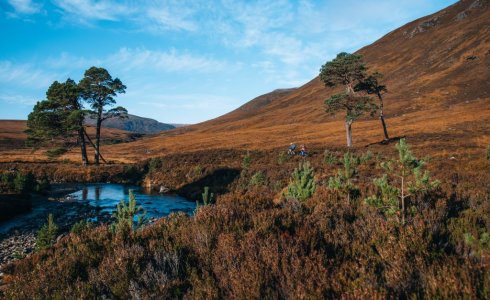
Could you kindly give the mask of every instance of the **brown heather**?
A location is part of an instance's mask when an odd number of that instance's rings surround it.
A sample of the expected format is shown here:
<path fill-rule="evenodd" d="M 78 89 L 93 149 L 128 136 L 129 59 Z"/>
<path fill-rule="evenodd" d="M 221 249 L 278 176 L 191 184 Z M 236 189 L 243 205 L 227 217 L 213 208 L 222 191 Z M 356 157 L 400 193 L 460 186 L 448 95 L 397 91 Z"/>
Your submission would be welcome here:
<path fill-rule="evenodd" d="M 488 298 L 490 291 L 489 264 L 490 248 L 468 242 L 466 235 L 470 234 L 478 239 L 490 231 L 490 204 L 488 200 L 489 164 L 483 157 L 475 160 L 473 171 L 480 175 L 466 182 L 465 175 L 442 176 L 442 189 L 410 199 L 410 205 L 416 207 L 415 213 L 409 214 L 405 227 L 393 219 L 388 219 L 374 208 L 367 205 L 362 200 L 372 192 L 372 179 L 381 173 L 374 157 L 360 166 L 357 181 L 362 197 L 349 203 L 328 189 L 323 180 L 335 173 L 335 168 L 323 163 L 321 153 L 311 158 L 319 186 L 313 197 L 301 204 L 294 201 L 273 201 L 280 192 L 274 192 L 274 182 L 281 182 L 284 187 L 299 157 L 279 165 L 271 155 L 269 165 L 263 153 L 252 152 L 248 172 L 234 178 L 227 192 L 221 192 L 216 204 L 201 207 L 194 217 L 177 213 L 131 234 L 111 233 L 106 225 L 77 235 L 71 234 L 51 248 L 44 250 L 5 268 L 7 286 L 4 297 L 8 299 L 77 298 L 132 298 L 251 299 L 372 298 Z M 211 170 L 200 160 L 185 164 L 189 157 L 184 156 L 174 161 L 176 173 L 194 170 L 196 165 L 203 166 L 205 182 L 213 182 Z M 245 186 L 240 184 L 259 170 L 266 170 L 267 186 Z M 243 154 L 231 152 L 217 153 L 232 165 L 240 166 Z M 149 176 L 160 177 L 162 173 L 152 172 Z"/>

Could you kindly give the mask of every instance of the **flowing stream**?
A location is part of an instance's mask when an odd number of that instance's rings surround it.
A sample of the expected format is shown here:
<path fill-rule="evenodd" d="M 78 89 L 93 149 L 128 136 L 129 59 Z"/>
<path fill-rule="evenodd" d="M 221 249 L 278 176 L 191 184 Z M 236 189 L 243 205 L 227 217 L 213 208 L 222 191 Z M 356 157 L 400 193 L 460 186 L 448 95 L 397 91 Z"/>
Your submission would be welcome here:
<path fill-rule="evenodd" d="M 45 222 L 48 214 L 53 213 L 55 221 L 65 233 L 76 222 L 83 219 L 98 223 L 103 222 L 110 222 L 118 203 L 123 200 L 127 203 L 129 199 L 129 191 L 132 190 L 138 205 L 146 211 L 146 218 L 150 220 L 167 216 L 174 212 L 183 212 L 192 215 L 196 207 L 196 203 L 180 196 L 151 193 L 147 192 L 141 187 L 121 184 L 100 183 L 98 184 L 53 184 L 50 195 L 33 197 L 31 211 L 14 217 L 4 222 L 0 222 L 0 266 L 5 263 L 14 259 L 14 253 L 28 253 L 32 251 L 34 245 L 36 233 Z"/>
<path fill-rule="evenodd" d="M 196 206 L 195 202 L 187 200 L 186 198 L 174 195 L 165 195 L 145 192 L 141 187 L 118 184 L 105 184 L 87 184 L 77 191 L 67 195 L 65 199 L 84 202 L 95 208 L 101 214 L 112 214 L 115 210 L 118 203 L 122 200 L 128 202 L 129 198 L 129 191 L 132 190 L 138 205 L 145 209 L 147 218 L 157 218 L 166 216 L 174 212 L 184 212 L 188 214 L 192 214 Z"/>

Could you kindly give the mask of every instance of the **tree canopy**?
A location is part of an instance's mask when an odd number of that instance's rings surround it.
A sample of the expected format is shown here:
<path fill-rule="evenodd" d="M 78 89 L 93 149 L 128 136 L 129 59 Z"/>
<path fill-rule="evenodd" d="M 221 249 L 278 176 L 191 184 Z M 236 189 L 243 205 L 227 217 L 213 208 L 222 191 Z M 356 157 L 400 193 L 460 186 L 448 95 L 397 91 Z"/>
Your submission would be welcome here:
<path fill-rule="evenodd" d="M 115 97 L 120 93 L 124 93 L 126 88 L 118 78 L 113 79 L 107 70 L 103 68 L 91 67 L 86 71 L 83 79 L 78 84 L 70 78 L 63 83 L 56 81 L 51 84 L 46 93 L 46 99 L 37 102 L 29 116 L 27 123 L 28 145 L 35 146 L 41 146 L 45 144 L 56 145 L 62 144 L 66 145 L 74 142 L 74 137 L 77 137 L 77 143 L 81 148 L 82 160 L 84 165 L 89 164 L 85 145 L 85 137 L 95 149 L 95 163 L 98 164 L 100 155 L 100 141 L 101 125 L 104 120 L 111 118 L 121 118 L 127 116 L 127 110 L 120 106 L 107 110 L 106 106 L 113 106 L 116 102 Z M 96 133 L 96 144 L 92 143 L 84 128 L 84 120 L 87 115 L 95 116 L 97 120 Z M 83 99 L 90 105 L 91 110 L 84 110 Z M 64 153 L 59 150 L 55 153 Z"/>
<path fill-rule="evenodd" d="M 375 72 L 368 76 L 359 82 L 354 88 L 357 93 L 362 91 L 368 94 L 373 94 L 378 97 L 379 103 L 380 119 L 384 133 L 384 137 L 385 141 L 389 140 L 389 136 L 385 120 L 384 119 L 384 111 L 383 94 L 387 93 L 387 89 L 386 86 L 381 84 L 380 81 L 383 76 L 380 72 Z"/>
<path fill-rule="evenodd" d="M 356 120 L 361 116 L 366 113 L 375 114 L 378 107 L 374 104 L 371 97 L 350 95 L 346 93 L 338 93 L 325 100 L 326 112 L 333 114 L 344 109 L 346 113 L 345 118 L 346 122 L 352 122 Z"/>
<path fill-rule="evenodd" d="M 48 140 L 56 138 L 66 139 L 72 137 L 80 126 L 80 122 L 83 118 L 84 113 L 79 102 L 79 95 L 80 91 L 76 83 L 69 78 L 65 83 L 60 83 L 56 81 L 49 87 L 46 94 L 47 99 L 37 102 L 32 112 L 29 114 L 27 124 L 28 141 L 33 145 L 38 145 Z"/>
<path fill-rule="evenodd" d="M 368 112 L 372 114 L 376 111 L 377 107 L 373 102 L 372 97 L 357 95 L 353 86 L 360 83 L 366 77 L 366 68 L 361 56 L 359 55 L 342 52 L 337 55 L 335 59 L 324 64 L 320 70 L 320 78 L 324 83 L 326 87 L 334 87 L 342 84 L 345 88 L 345 92 L 338 93 L 325 100 L 326 111 L 329 113 L 336 113 L 337 111 L 346 110 L 345 120 L 347 143 L 348 148 L 352 146 L 352 131 L 351 127 L 352 123 L 362 115 Z"/>
<path fill-rule="evenodd" d="M 81 89 L 81 97 L 87 101 L 93 110 L 92 114 L 96 119 L 95 155 L 94 159 L 96 164 L 99 164 L 100 152 L 100 139 L 102 122 L 108 118 L 119 117 L 126 117 L 127 113 L 126 109 L 120 106 L 106 111 L 106 106 L 113 106 L 116 102 L 115 97 L 120 93 L 125 93 L 126 87 L 118 78 L 113 79 L 107 70 L 103 68 L 92 67 L 84 72 L 84 78 L 80 81 L 79 86 Z"/>
<path fill-rule="evenodd" d="M 95 111 L 99 110 L 103 110 L 104 107 L 113 105 L 117 102 L 114 98 L 119 93 L 125 93 L 126 87 L 118 78 L 113 79 L 107 70 L 103 68 L 92 67 L 84 72 L 84 78 L 80 81 L 79 85 L 81 89 L 81 95 L 91 106 Z"/>
<path fill-rule="evenodd" d="M 321 67 L 320 72 L 320 79 L 324 82 L 327 87 L 334 87 L 338 85 L 351 86 L 354 82 L 362 80 L 365 76 L 366 72 L 366 68 L 361 56 L 360 55 L 345 53 L 347 52 L 342 52 L 337 55 L 335 59 L 326 63 Z"/>

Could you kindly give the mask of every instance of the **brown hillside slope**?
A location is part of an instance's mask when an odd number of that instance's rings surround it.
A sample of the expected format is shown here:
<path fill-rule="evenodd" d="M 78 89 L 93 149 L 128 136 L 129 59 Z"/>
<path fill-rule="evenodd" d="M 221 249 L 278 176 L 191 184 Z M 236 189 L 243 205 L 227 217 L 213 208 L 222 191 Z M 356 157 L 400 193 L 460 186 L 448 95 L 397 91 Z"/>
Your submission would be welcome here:
<path fill-rule="evenodd" d="M 370 69 L 383 72 L 389 92 L 386 96 L 386 112 L 392 136 L 405 136 L 419 139 L 419 146 L 435 144 L 455 149 L 459 146 L 483 148 L 489 142 L 490 104 L 490 3 L 480 0 L 471 0 L 459 2 L 432 15 L 413 21 L 390 33 L 374 43 L 358 51 L 365 59 Z M 234 112 L 216 119 L 187 128 L 162 134 L 144 141 L 114 146 L 110 152 L 115 157 L 124 153 L 132 158 L 132 153 L 158 155 L 178 151 L 191 151 L 207 148 L 272 148 L 287 145 L 290 141 L 339 146 L 344 145 L 344 132 L 341 113 L 333 119 L 324 112 L 323 101 L 335 91 L 327 88 L 316 78 L 303 86 L 259 106 L 252 112 L 248 111 L 247 118 L 242 118 Z M 354 144 L 360 146 L 378 141 L 383 137 L 377 120 L 367 119 L 354 124 Z"/>
<path fill-rule="evenodd" d="M 0 120 L 0 162 L 12 161 L 16 160 L 29 161 L 41 159 L 42 160 L 46 159 L 45 153 L 44 149 L 32 152 L 30 148 L 26 147 L 25 143 L 27 136 L 24 131 L 27 129 L 26 120 Z M 103 145 L 133 141 L 142 137 L 145 135 L 112 128 L 102 128 L 102 137 L 101 141 Z M 94 140 L 95 136 L 95 127 L 91 126 L 87 126 L 87 131 L 90 137 Z M 89 151 L 91 152 L 90 146 Z"/>
<path fill-rule="evenodd" d="M 370 70 L 377 70 L 384 74 L 389 93 L 385 97 L 387 123 L 391 136 L 407 136 L 415 146 L 427 149 L 429 153 L 435 148 L 454 153 L 458 151 L 482 151 L 490 141 L 490 12 L 489 0 L 464 0 L 434 14 L 411 22 L 389 33 L 374 43 L 358 51 L 365 59 Z M 325 114 L 323 103 L 335 91 L 326 87 L 316 78 L 299 88 L 293 90 L 274 92 L 259 97 L 235 111 L 216 119 L 192 126 L 173 130 L 136 142 L 105 147 L 104 154 L 112 160 L 133 161 L 175 152 L 184 152 L 218 148 L 265 149 L 284 147 L 290 142 L 305 143 L 319 148 L 344 146 L 345 142 L 342 113 L 334 117 Z M 353 124 L 354 145 L 359 148 L 382 140 L 382 131 L 378 120 L 366 118 Z"/>

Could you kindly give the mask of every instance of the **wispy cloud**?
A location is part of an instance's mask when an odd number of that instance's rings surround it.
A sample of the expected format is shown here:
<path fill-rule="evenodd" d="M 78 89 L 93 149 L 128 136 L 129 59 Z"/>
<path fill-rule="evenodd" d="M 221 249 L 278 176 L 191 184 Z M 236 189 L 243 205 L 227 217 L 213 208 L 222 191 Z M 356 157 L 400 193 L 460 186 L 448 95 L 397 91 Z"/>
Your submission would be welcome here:
<path fill-rule="evenodd" d="M 110 56 L 106 61 L 109 65 L 117 65 L 122 67 L 126 70 L 140 70 L 145 69 L 156 70 L 162 72 L 186 72 L 190 71 L 205 72 L 217 72 L 225 69 L 228 65 L 225 61 L 216 60 L 216 59 L 193 55 L 185 52 L 180 52 L 174 49 L 167 51 L 155 51 L 139 48 L 135 49 L 125 48 L 121 48 L 118 52 Z"/>
<path fill-rule="evenodd" d="M 14 9 L 16 13 L 23 14 L 33 14 L 37 13 L 41 11 L 42 6 L 40 3 L 36 3 L 31 0 L 8 0 L 8 2 Z"/>
<path fill-rule="evenodd" d="M 54 3 L 68 19 L 74 19 L 82 23 L 87 23 L 90 21 L 96 21 L 100 20 L 105 21 L 117 21 L 126 16 L 130 16 L 134 11 L 131 6 L 115 1 L 111 1 L 103 0 L 105 1 L 82 0 L 53 0 Z"/>
<path fill-rule="evenodd" d="M 31 97 L 23 95 L 17 95 L 5 94 L 7 95 L 0 94 L 0 101 L 5 102 L 11 104 L 17 104 L 30 106 L 36 103 L 35 97 Z"/>
<path fill-rule="evenodd" d="M 141 15 L 146 16 L 139 21 L 147 28 L 154 30 L 161 30 L 196 31 L 198 28 L 198 24 L 196 23 L 195 14 L 200 10 L 189 2 L 185 1 L 164 1 L 166 2 L 154 3 L 149 2 L 148 6 L 143 6 Z"/>
<path fill-rule="evenodd" d="M 0 61 L 0 83 L 19 86 L 21 87 L 24 86 L 30 88 L 40 87 L 39 88 L 45 87 L 55 80 L 57 79 L 57 74 L 52 72 L 46 71 L 42 69 L 37 67 L 33 64 L 26 63 L 18 64 L 14 63 L 10 61 Z"/>

